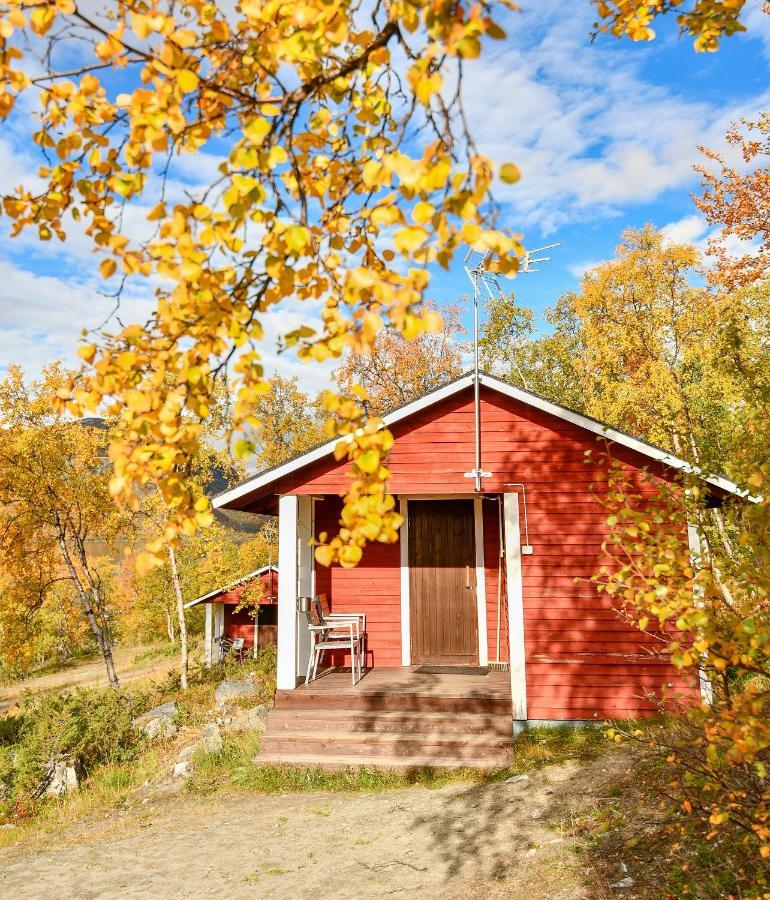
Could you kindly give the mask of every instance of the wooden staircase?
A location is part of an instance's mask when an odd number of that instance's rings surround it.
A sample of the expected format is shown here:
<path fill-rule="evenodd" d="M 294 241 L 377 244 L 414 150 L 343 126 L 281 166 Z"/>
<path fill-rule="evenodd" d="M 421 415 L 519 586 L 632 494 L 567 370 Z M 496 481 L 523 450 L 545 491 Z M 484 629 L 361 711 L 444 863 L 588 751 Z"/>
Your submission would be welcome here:
<path fill-rule="evenodd" d="M 422 693 L 366 692 L 336 693 L 307 686 L 293 691 L 277 691 L 274 709 L 270 712 L 256 764 L 288 764 L 336 770 L 364 766 L 373 768 L 406 770 L 421 767 L 465 767 L 489 769 L 507 765 L 510 761 L 512 741 L 511 702 L 506 698 Z"/>

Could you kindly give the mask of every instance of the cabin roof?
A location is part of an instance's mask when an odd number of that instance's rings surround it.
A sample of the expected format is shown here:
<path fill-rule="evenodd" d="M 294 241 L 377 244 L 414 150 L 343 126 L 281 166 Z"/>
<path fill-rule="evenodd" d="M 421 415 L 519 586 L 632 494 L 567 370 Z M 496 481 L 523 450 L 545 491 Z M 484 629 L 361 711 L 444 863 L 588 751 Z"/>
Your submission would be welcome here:
<path fill-rule="evenodd" d="M 568 422 L 680 472 L 696 476 L 710 486 L 722 492 L 742 497 L 746 496 L 733 481 L 720 474 L 706 474 L 693 465 L 663 449 L 610 426 L 597 419 L 575 411 L 542 397 L 528 390 L 513 386 L 487 373 L 480 373 L 479 385 Z M 215 508 L 242 508 L 244 498 L 251 494 L 263 494 L 266 488 L 284 477 L 333 453 L 340 439 L 336 438 L 308 450 L 290 460 L 255 475 L 236 486 L 214 497 L 213 504 Z M 386 426 L 391 426 L 456 394 L 473 386 L 473 373 L 466 373 L 458 378 L 384 415 L 383 420 Z"/>
<path fill-rule="evenodd" d="M 227 585 L 213 590 L 190 601 L 185 604 L 185 608 L 189 608 L 210 601 L 217 596 L 225 593 L 245 583 L 270 571 L 278 573 L 278 567 L 273 564 L 263 566 Z"/>

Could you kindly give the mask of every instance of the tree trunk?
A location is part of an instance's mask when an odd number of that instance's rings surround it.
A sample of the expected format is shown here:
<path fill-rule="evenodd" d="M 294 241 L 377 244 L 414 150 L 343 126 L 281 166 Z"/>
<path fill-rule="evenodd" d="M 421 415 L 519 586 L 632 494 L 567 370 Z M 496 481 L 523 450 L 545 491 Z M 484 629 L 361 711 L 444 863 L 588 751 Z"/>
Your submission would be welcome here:
<path fill-rule="evenodd" d="M 104 661 L 110 686 L 116 689 L 120 686 L 114 663 L 111 640 L 109 634 L 102 604 L 100 598 L 97 611 L 92 602 L 96 588 L 92 581 L 93 590 L 89 593 L 81 582 L 68 547 L 64 533 L 60 531 L 58 539 L 64 561 L 69 572 L 79 600 Z"/>
<path fill-rule="evenodd" d="M 174 623 L 171 612 L 165 608 L 164 613 L 166 620 L 167 634 L 168 638 L 171 643 L 176 643 L 176 635 L 175 630 Z"/>
<path fill-rule="evenodd" d="M 188 640 L 181 583 L 178 571 L 174 548 L 169 545 L 168 554 L 171 569 L 172 581 L 175 595 L 180 637 L 180 685 L 182 690 L 186 690 L 188 686 Z"/>

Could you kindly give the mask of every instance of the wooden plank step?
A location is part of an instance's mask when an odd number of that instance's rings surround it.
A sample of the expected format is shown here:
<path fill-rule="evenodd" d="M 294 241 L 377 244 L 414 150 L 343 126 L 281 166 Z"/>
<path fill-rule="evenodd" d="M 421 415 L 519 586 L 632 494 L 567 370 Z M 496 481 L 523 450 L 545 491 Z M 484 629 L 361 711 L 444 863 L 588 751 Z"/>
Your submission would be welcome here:
<path fill-rule="evenodd" d="M 365 767 L 381 771 L 398 771 L 402 772 L 425 768 L 445 768 L 450 769 L 467 768 L 487 771 L 506 767 L 510 760 L 497 760 L 489 758 L 471 758 L 461 759 L 449 755 L 423 754 L 410 757 L 358 757 L 354 759 L 344 755 L 329 755 L 321 757 L 312 754 L 292 753 L 275 753 L 261 752 L 253 761 L 255 765 L 281 765 L 341 772 Z"/>
<path fill-rule="evenodd" d="M 403 711 L 357 712 L 352 716 L 349 711 L 335 710 L 273 709 L 268 716 L 268 730 L 338 731 L 353 732 L 399 732 L 461 734 L 481 734 L 512 738 L 512 721 L 510 716 L 493 716 L 469 713 L 415 712 Z"/>
<path fill-rule="evenodd" d="M 483 697 L 457 697 L 411 693 L 398 694 L 387 692 L 336 693 L 329 691 L 315 691 L 304 689 L 276 691 L 274 704 L 276 709 L 341 710 L 467 713 L 506 716 L 512 716 L 511 699 Z"/>
<path fill-rule="evenodd" d="M 485 735 L 466 735 L 462 736 L 437 734 L 423 735 L 412 733 L 365 733 L 285 731 L 273 732 L 267 730 L 262 737 L 262 748 L 272 752 L 281 749 L 304 752 L 325 753 L 348 753 L 352 755 L 377 755 L 383 752 L 395 756 L 418 754 L 443 748 L 458 756 L 482 756 L 510 753 L 512 746 L 511 739 Z"/>

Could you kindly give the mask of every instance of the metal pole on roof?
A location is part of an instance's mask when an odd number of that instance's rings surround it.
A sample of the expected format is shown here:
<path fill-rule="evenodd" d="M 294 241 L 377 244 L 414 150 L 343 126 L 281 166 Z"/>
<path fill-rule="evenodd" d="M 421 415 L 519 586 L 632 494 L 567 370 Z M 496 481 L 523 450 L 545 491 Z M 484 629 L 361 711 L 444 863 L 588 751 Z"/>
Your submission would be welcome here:
<path fill-rule="evenodd" d="M 465 477 L 474 477 L 475 492 L 482 492 L 482 478 L 491 476 L 491 473 L 483 471 L 481 464 L 481 421 L 480 398 L 479 347 L 479 284 L 483 284 L 489 300 L 506 297 L 498 282 L 496 273 L 497 269 L 492 260 L 491 250 L 479 251 L 471 247 L 465 257 L 464 268 L 473 288 L 473 370 L 475 442 L 474 469 L 470 472 L 465 473 Z M 526 252 L 519 271 L 526 273 L 540 271 L 532 265 L 548 261 L 550 257 L 536 255 L 559 246 L 558 242 Z M 475 254 L 479 257 L 474 265 L 471 261 L 471 257 Z"/>

